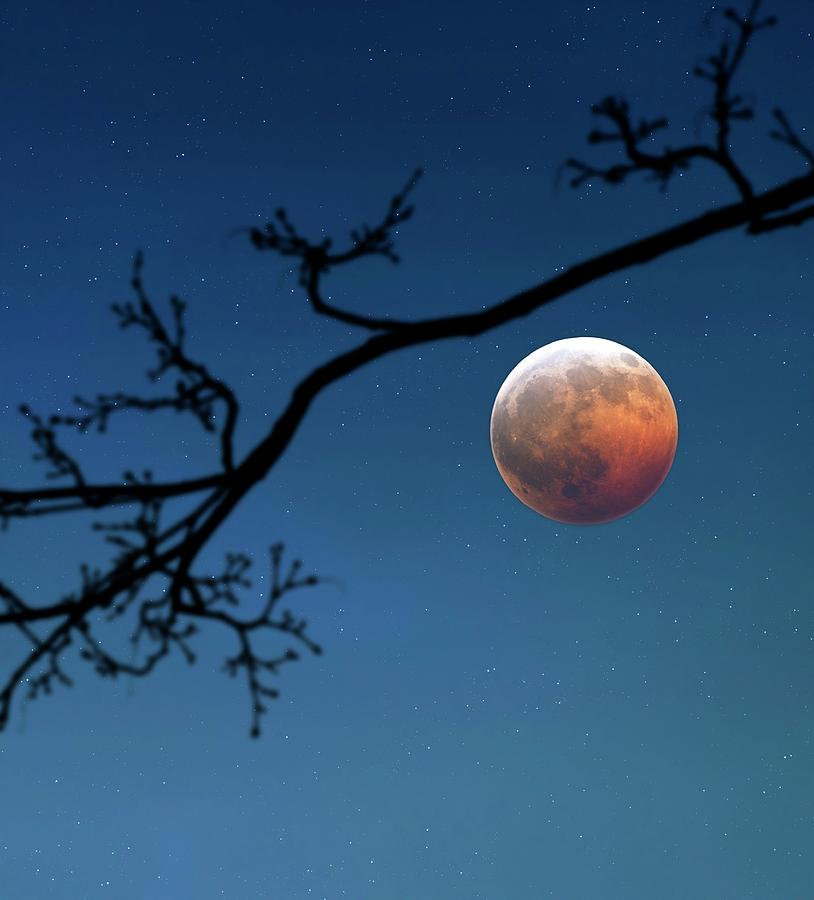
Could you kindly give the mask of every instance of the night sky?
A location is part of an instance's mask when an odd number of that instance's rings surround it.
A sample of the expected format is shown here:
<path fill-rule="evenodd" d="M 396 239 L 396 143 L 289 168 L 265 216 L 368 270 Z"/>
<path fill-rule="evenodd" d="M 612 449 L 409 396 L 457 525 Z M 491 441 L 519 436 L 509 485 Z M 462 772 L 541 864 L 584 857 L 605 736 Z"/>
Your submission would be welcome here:
<path fill-rule="evenodd" d="M 250 740 L 246 687 L 221 672 L 232 638 L 209 628 L 191 668 L 176 654 L 146 681 L 102 681 L 77 657 L 66 663 L 76 685 L 30 704 L 18 702 L 0 744 L 0 896 L 3 900 L 316 898 L 362 900 L 804 900 L 814 893 L 814 623 L 811 550 L 814 224 L 755 238 L 732 232 L 606 279 L 485 336 L 398 352 L 350 376 L 319 397 L 284 458 L 206 547 L 199 566 L 215 570 L 227 550 L 253 556 L 255 597 L 265 587 L 268 545 L 279 540 L 329 582 L 291 597 L 326 653 L 286 667 L 261 740 Z M 0 18 L 0 197 L 0 452 L 3 487 L 34 487 L 45 479 L 18 407 L 68 412 L 73 395 L 143 387 L 152 352 L 138 334 L 118 330 L 109 304 L 128 299 L 132 256 L 143 248 L 145 286 L 161 309 L 174 291 L 189 301 L 190 350 L 233 386 L 242 401 L 241 456 L 266 432 L 301 376 L 366 335 L 312 313 L 286 261 L 255 251 L 238 228 L 265 223 L 279 205 L 313 238 L 374 221 L 417 165 L 427 171 L 415 194 L 416 215 L 397 235 L 402 265 L 367 259 L 330 278 L 331 296 L 353 310 L 407 317 L 479 310 L 584 258 L 737 199 L 733 186 L 711 167 L 696 166 L 661 193 L 651 181 L 571 190 L 556 172 L 569 155 L 609 163 L 613 146 L 587 147 L 591 103 L 612 92 L 627 95 L 637 116 L 670 116 L 670 143 L 707 138 L 707 85 L 691 76 L 693 63 L 718 45 L 721 21 L 704 2 L 410 2 L 149 2 L 12 5 Z M 557 525 L 520 504 L 500 479 L 489 448 L 489 417 L 497 389 L 517 362 L 542 344 L 573 335 L 599 335 L 634 348 L 659 370 L 677 403 L 680 446 L 670 476 L 653 499 L 625 519 L 595 527 Z M 739 83 L 756 104 L 757 121 L 736 125 L 733 152 L 760 190 L 803 172 L 804 161 L 767 137 L 773 106 L 814 130 L 812 7 L 801 0 L 766 0 L 781 24 L 756 38 Z M 173 414 L 121 417 L 106 434 L 65 439 L 100 482 L 149 465 L 162 480 L 210 473 L 218 449 L 195 425 Z M 49 603 L 78 586 L 80 562 L 103 563 L 110 553 L 82 516 L 17 522 L 2 537 L 2 579 L 32 603 Z M 3 676 L 26 650 L 16 634 L 0 634 Z"/>

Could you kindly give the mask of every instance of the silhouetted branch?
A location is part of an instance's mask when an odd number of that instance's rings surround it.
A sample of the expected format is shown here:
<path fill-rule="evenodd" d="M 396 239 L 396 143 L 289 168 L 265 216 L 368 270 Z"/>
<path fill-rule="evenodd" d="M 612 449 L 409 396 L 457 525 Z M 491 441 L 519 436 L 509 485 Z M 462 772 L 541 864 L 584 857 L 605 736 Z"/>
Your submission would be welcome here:
<path fill-rule="evenodd" d="M 320 294 L 320 281 L 331 269 L 367 256 L 381 256 L 395 264 L 401 261 L 395 251 L 394 238 L 397 228 L 412 217 L 414 206 L 404 204 L 422 175 L 422 170 L 417 169 L 402 189 L 392 197 L 387 212 L 378 225 L 372 227 L 365 225 L 350 233 L 350 247 L 340 252 L 332 252 L 333 240 L 325 237 L 320 243 L 311 243 L 297 232 L 284 209 L 278 209 L 275 215 L 276 221 L 268 222 L 264 230 L 250 229 L 250 240 L 257 249 L 274 251 L 283 257 L 292 257 L 299 260 L 299 281 L 315 311 L 343 322 L 373 330 L 389 330 L 408 323 L 393 319 L 359 315 L 338 308 L 328 303 Z"/>
<path fill-rule="evenodd" d="M 406 201 L 418 178 L 417 172 L 393 198 L 380 224 L 353 232 L 348 248 L 336 253 L 329 238 L 314 245 L 299 234 L 283 210 L 265 230 L 249 229 L 253 246 L 298 260 L 301 285 L 316 312 L 375 333 L 356 346 L 319 366 L 298 383 L 267 435 L 241 460 L 234 460 L 233 439 L 239 408 L 233 391 L 186 355 L 182 302 L 171 300 L 172 325 L 165 325 L 146 296 L 141 280 L 142 256 L 136 258 L 133 280 L 136 302 L 113 307 L 122 327 L 139 327 L 157 348 L 158 364 L 149 375 L 154 380 L 173 370 L 178 377 L 174 393 L 151 399 L 123 393 L 99 394 L 94 401 L 79 400 L 80 414 L 44 419 L 23 408 L 32 425 L 37 458 L 49 463 L 49 477 L 69 478 L 70 487 L 0 491 L 0 520 L 127 506 L 129 519 L 95 524 L 114 554 L 107 569 L 81 567 L 78 589 L 43 605 L 34 605 L 0 583 L 0 626 L 14 626 L 26 640 L 27 648 L 0 691 L 0 729 L 6 724 L 15 692 L 25 686 L 33 697 L 69 680 L 62 667 L 62 658 L 75 641 L 80 655 L 103 677 L 146 677 L 173 651 L 193 663 L 195 634 L 203 621 L 226 629 L 235 638 L 236 652 L 224 662 L 227 673 L 245 676 L 252 709 L 251 733 L 256 736 L 268 700 L 278 696 L 271 680 L 284 664 L 298 658 L 293 646 L 280 654 L 260 651 L 257 639 L 275 632 L 316 654 L 322 650 L 307 633 L 305 621 L 277 604 L 289 593 L 321 582 L 315 575 L 303 576 L 299 561 L 284 565 L 281 544 L 272 546 L 270 589 L 256 615 L 241 614 L 241 592 L 248 588 L 249 559 L 243 554 L 231 554 L 217 576 L 195 572 L 196 557 L 241 501 L 271 471 L 290 444 L 315 398 L 336 381 L 393 351 L 456 337 L 472 338 L 527 315 L 591 283 L 724 232 L 740 228 L 753 235 L 799 225 L 814 217 L 814 167 L 812 156 L 781 112 L 774 115 L 780 129 L 771 135 L 803 157 L 811 171 L 758 194 L 732 160 L 729 144 L 731 122 L 751 118 L 751 107 L 730 87 L 753 33 L 773 25 L 773 19 L 757 19 L 759 3 L 753 2 L 745 18 L 728 8 L 723 15 L 737 28 L 737 39 L 709 58 L 698 74 L 712 83 L 715 93 L 709 114 L 716 126 L 716 142 L 654 152 L 643 146 L 666 127 L 665 117 L 633 123 L 626 102 L 607 98 L 593 112 L 610 123 L 610 130 L 590 133 L 592 144 L 620 143 L 626 161 L 604 170 L 571 160 L 576 184 L 593 177 L 617 184 L 635 171 L 647 172 L 662 185 L 697 158 L 706 158 L 723 169 L 739 189 L 737 201 L 575 264 L 534 287 L 475 312 L 406 321 L 349 313 L 326 302 L 321 293 L 322 279 L 334 268 L 373 255 L 396 261 L 394 239 L 398 226 L 413 213 Z M 77 462 L 57 443 L 56 427 L 105 430 L 110 416 L 124 408 L 147 412 L 168 409 L 193 414 L 207 431 L 219 431 L 221 471 L 201 479 L 155 484 L 150 473 L 125 473 L 121 485 L 88 483 Z M 130 622 L 131 661 L 121 659 L 98 640 L 98 620 Z M 172 516 L 172 501 L 197 496 L 197 505 Z M 219 427 L 216 407 L 224 411 Z"/>
<path fill-rule="evenodd" d="M 93 402 L 76 397 L 77 406 L 86 411 L 83 416 L 53 417 L 54 424 L 66 424 L 84 432 L 93 426 L 104 432 L 111 414 L 118 411 L 132 409 L 150 412 L 160 409 L 173 409 L 178 412 L 190 412 L 200 423 L 205 430 L 211 432 L 215 430 L 215 404 L 220 400 L 227 410 L 221 432 L 221 462 L 227 472 L 233 468 L 233 438 L 240 407 L 231 389 L 222 381 L 213 377 L 204 365 L 190 359 L 184 349 L 186 330 L 184 320 L 186 305 L 178 296 L 171 296 L 172 328 L 168 328 L 156 312 L 144 289 L 141 274 L 144 258 L 138 252 L 134 262 L 132 285 L 137 297 L 137 303 L 114 304 L 112 308 L 122 329 L 133 327 L 141 328 L 156 346 L 158 360 L 156 366 L 147 372 L 150 380 L 155 382 L 174 369 L 178 374 L 174 395 L 156 398 L 143 398 L 119 392 L 111 395 L 100 394 Z"/>
<path fill-rule="evenodd" d="M 225 670 L 233 675 L 245 669 L 252 710 L 251 734 L 258 737 L 260 716 L 267 710 L 263 701 L 279 694 L 266 680 L 284 663 L 300 658 L 292 646 L 280 656 L 269 656 L 256 648 L 253 635 L 267 629 L 290 637 L 314 654 L 321 654 L 321 647 L 308 636 L 306 619 L 295 617 L 288 608 L 278 616 L 274 615 L 278 600 L 297 588 L 316 586 L 323 580 L 314 575 L 300 576 L 301 562 L 293 561 L 284 580 L 279 579 L 283 548 L 281 543 L 272 547 L 272 585 L 260 613 L 245 619 L 224 607 L 241 605 L 236 590 L 252 586 L 245 574 L 251 562 L 241 554 L 228 555 L 226 566 L 221 575 L 193 577 L 185 573 L 176 591 L 164 591 L 160 597 L 146 599 L 140 595 L 150 575 L 158 571 L 173 579 L 178 573 L 162 563 L 140 569 L 133 564 L 133 556 L 150 555 L 157 530 L 156 514 L 148 509 L 136 530 L 142 539 L 114 541 L 121 551 L 116 566 L 130 566 L 134 575 L 116 591 L 109 591 L 105 574 L 82 567 L 79 595 L 69 595 L 65 609 L 51 617 L 62 620 L 47 635 L 39 637 L 28 623 L 30 607 L 4 585 L 0 584 L 0 602 L 6 607 L 9 624 L 14 624 L 29 641 L 33 648 L 0 690 L 0 729 L 6 724 L 15 690 L 26 683 L 28 698 L 51 693 L 55 682 L 71 687 L 71 679 L 63 672 L 60 657 L 77 635 L 81 643 L 79 654 L 102 678 L 145 677 L 175 648 L 190 665 L 197 660 L 190 642 L 198 632 L 200 619 L 219 624 L 235 635 L 240 652 L 226 660 Z M 137 619 L 130 638 L 134 659 L 128 662 L 107 651 L 95 635 L 91 620 L 92 613 L 108 608 L 112 597 L 116 601 L 107 617 L 109 622 L 125 615 L 138 599 Z M 36 674 L 31 674 L 43 659 L 46 665 Z"/>
<path fill-rule="evenodd" d="M 780 130 L 774 130 L 770 131 L 770 136 L 779 142 L 786 145 L 803 157 L 810 166 L 814 167 L 814 152 L 806 145 L 802 141 L 797 133 L 793 130 L 788 119 L 781 109 L 777 108 L 773 112 L 774 117 L 780 126 Z"/>
<path fill-rule="evenodd" d="M 46 479 L 56 479 L 62 477 L 72 478 L 76 487 L 81 490 L 85 485 L 85 479 L 78 464 L 59 444 L 53 427 L 57 422 L 58 417 L 52 416 L 47 422 L 40 416 L 34 413 L 27 404 L 22 404 L 19 409 L 20 413 L 30 420 L 33 426 L 31 436 L 38 449 L 33 455 L 34 461 L 43 461 L 50 464 L 50 468 L 46 473 Z"/>
<path fill-rule="evenodd" d="M 814 205 L 809 205 L 798 209 L 792 212 L 787 214 L 758 219 L 751 223 L 748 230 L 753 234 L 761 234 L 789 227 L 795 227 L 800 225 L 814 217 Z"/>
<path fill-rule="evenodd" d="M 715 126 L 714 142 L 707 144 L 694 144 L 676 148 L 668 146 L 656 153 L 643 148 L 651 142 L 654 135 L 668 127 L 668 120 L 663 117 L 634 124 L 627 101 L 621 98 L 608 97 L 591 107 L 594 115 L 610 122 L 610 131 L 594 130 L 588 134 L 588 142 L 594 144 L 616 142 L 621 144 L 627 161 L 604 167 L 594 166 L 575 158 L 568 159 L 565 165 L 575 173 L 570 182 L 573 188 L 592 180 L 599 180 L 612 185 L 622 184 L 629 175 L 639 172 L 648 173 L 664 191 L 673 175 L 687 170 L 695 159 L 704 159 L 721 168 L 733 183 L 744 201 L 752 200 L 754 190 L 749 180 L 733 159 L 729 142 L 733 122 L 753 119 L 754 110 L 741 94 L 732 93 L 732 83 L 754 34 L 776 24 L 776 18 L 757 19 L 761 0 L 753 0 L 748 15 L 742 16 L 731 6 L 724 9 L 723 16 L 736 27 L 737 35 L 734 45 L 725 39 L 717 51 L 694 68 L 694 74 L 713 85 L 713 104 L 705 111 Z"/>
<path fill-rule="evenodd" d="M 20 490 L 0 489 L 0 520 L 5 528 L 10 519 L 44 515 L 81 508 L 99 509 L 104 507 L 135 503 L 155 497 L 167 499 L 211 489 L 223 485 L 225 475 L 213 475 L 197 479 L 167 483 L 129 481 L 125 478 L 121 484 L 91 485 L 83 482 L 74 487 Z M 76 500 L 71 504 L 59 502 L 65 500 Z"/>

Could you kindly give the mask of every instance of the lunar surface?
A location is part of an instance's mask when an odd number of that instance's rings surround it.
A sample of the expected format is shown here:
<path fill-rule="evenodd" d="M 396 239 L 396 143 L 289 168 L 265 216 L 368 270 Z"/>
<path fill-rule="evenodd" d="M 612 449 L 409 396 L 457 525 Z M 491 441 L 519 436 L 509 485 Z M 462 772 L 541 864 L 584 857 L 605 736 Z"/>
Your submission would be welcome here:
<path fill-rule="evenodd" d="M 667 386 L 653 367 L 637 353 L 615 342 L 595 337 L 578 337 L 553 342 L 528 355 L 508 376 L 497 394 L 491 417 L 491 445 L 497 468 L 509 488 L 522 502 L 544 516 L 563 523 L 596 524 L 620 518 L 646 502 L 658 489 L 670 470 L 676 450 L 678 428 L 675 407 Z"/>

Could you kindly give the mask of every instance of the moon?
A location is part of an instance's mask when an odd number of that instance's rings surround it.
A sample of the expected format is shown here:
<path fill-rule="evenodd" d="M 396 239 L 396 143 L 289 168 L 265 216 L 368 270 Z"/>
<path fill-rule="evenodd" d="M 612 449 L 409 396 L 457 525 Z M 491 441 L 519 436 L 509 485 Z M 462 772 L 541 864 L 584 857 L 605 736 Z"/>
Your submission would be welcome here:
<path fill-rule="evenodd" d="M 661 376 L 643 357 L 623 345 L 598 337 L 576 337 L 553 342 L 531 353 L 512 370 L 500 388 L 492 410 L 490 432 L 493 457 L 504 482 L 519 500 L 545 517 L 568 524 L 599 524 L 621 518 L 645 503 L 658 490 L 671 468 L 677 447 L 678 425 L 674 402 Z"/>

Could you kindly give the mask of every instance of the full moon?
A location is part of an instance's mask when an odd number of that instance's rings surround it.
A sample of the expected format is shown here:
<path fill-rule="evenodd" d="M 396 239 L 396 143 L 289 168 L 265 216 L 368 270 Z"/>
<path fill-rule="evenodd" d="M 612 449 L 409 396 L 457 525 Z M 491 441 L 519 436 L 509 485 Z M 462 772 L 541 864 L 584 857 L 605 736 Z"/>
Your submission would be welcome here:
<path fill-rule="evenodd" d="M 576 337 L 553 342 L 529 354 L 509 374 L 497 394 L 492 413 L 490 430 L 493 455 L 501 476 L 518 499 L 547 518 L 570 524 L 597 524 L 619 519 L 642 505 L 657 491 L 671 468 L 677 445 L 678 426 L 675 407 L 669 390 L 655 369 L 641 356 L 621 344 L 597 337 Z"/>

